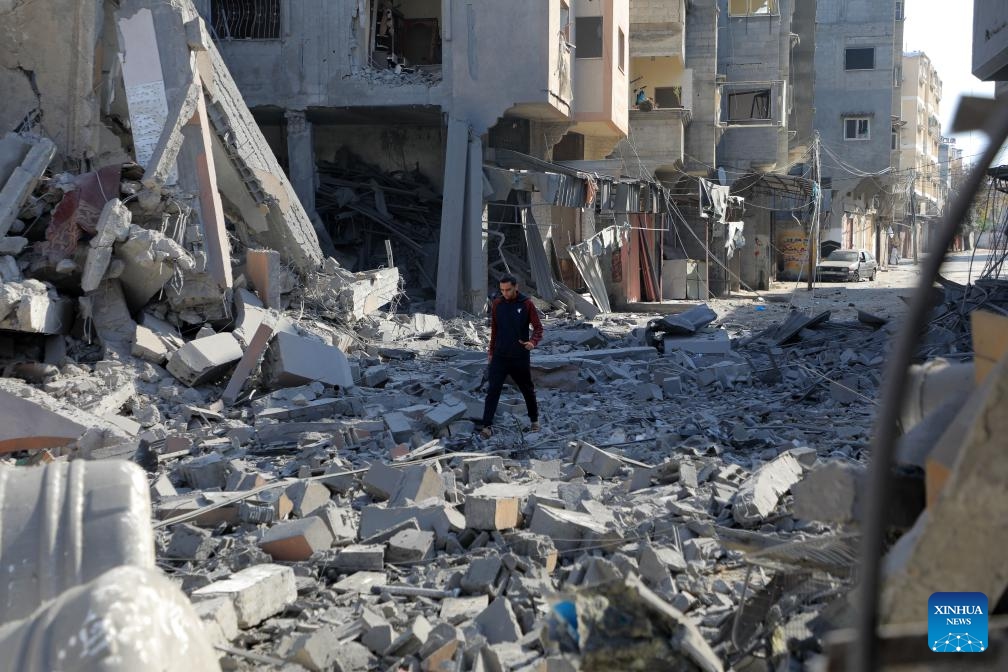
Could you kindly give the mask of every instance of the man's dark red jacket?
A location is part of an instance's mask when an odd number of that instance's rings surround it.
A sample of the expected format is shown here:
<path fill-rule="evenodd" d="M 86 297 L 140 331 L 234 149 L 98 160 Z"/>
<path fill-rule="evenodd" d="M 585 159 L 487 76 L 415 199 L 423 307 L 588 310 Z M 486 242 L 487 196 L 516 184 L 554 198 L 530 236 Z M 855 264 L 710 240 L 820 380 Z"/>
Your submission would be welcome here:
<path fill-rule="evenodd" d="M 531 299 L 519 292 L 514 299 L 510 301 L 501 296 L 496 297 L 491 304 L 491 332 L 489 346 L 489 352 L 491 356 L 497 355 L 505 357 L 528 357 L 529 351 L 518 341 L 530 341 L 537 347 L 543 336 L 543 328 L 537 310 Z M 532 332 L 530 337 L 529 332 L 530 327 Z"/>

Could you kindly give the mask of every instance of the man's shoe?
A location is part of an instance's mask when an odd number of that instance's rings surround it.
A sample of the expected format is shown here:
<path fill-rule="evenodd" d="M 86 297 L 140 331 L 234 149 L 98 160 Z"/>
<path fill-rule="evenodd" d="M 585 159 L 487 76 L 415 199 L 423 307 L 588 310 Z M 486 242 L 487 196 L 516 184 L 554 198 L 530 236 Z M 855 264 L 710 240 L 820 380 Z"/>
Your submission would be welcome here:
<path fill-rule="evenodd" d="M 483 428 L 480 432 L 480 436 L 485 439 L 490 439 L 493 433 L 492 428 L 488 426 Z"/>
<path fill-rule="evenodd" d="M 540 424 L 538 421 L 534 421 L 531 423 L 530 430 L 532 432 L 536 432 L 540 431 Z"/>

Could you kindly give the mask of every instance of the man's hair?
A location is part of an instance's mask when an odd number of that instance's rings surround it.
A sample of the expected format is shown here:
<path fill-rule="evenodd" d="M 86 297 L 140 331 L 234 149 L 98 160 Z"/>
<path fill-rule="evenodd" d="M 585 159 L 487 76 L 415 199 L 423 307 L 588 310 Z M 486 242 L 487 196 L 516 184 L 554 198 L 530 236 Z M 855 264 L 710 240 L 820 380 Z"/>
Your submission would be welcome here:
<path fill-rule="evenodd" d="M 499 284 L 505 284 L 505 283 L 513 285 L 517 285 L 517 280 L 515 276 L 510 274 L 504 274 L 499 279 Z"/>

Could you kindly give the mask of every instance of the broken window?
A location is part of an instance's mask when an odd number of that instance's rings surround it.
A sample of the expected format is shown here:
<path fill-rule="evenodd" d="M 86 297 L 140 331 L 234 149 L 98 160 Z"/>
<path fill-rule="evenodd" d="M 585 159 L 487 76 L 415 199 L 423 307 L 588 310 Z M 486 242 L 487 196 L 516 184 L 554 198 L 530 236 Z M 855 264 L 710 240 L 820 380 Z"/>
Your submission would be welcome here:
<path fill-rule="evenodd" d="M 779 15 L 777 0 L 729 0 L 729 16 L 734 17 L 761 16 L 775 16 Z"/>
<path fill-rule="evenodd" d="M 218 39 L 264 40 L 281 38 L 281 0 L 211 0 L 210 6 L 212 27 Z"/>
<path fill-rule="evenodd" d="M 660 108 L 682 108 L 683 106 L 681 99 L 681 87 L 655 87 L 655 103 Z"/>
<path fill-rule="evenodd" d="M 845 49 L 845 70 L 872 70 L 875 66 L 875 51 L 874 47 L 869 47 L 865 48 L 849 48 Z"/>
<path fill-rule="evenodd" d="M 853 117 L 844 119 L 844 140 L 866 140 L 870 139 L 870 129 L 869 118 L 865 117 Z"/>
<path fill-rule="evenodd" d="M 389 0 L 376 0 L 372 6 L 373 28 L 373 49 L 371 57 L 374 67 L 388 67 L 409 72 L 412 66 L 440 65 L 442 61 L 441 20 L 439 8 L 423 2 L 406 0 L 394 3 Z"/>
<path fill-rule="evenodd" d="M 570 10 L 568 4 L 562 1 L 560 3 L 560 32 L 564 41 L 571 42 L 570 29 Z"/>
<path fill-rule="evenodd" d="M 758 123 L 772 120 L 771 89 L 767 87 L 765 88 L 738 89 L 728 91 L 725 99 L 727 108 L 725 118 L 728 124 Z"/>
<path fill-rule="evenodd" d="M 575 18 L 576 44 L 575 57 L 579 59 L 590 58 L 601 58 L 603 54 L 603 20 L 600 16 Z"/>

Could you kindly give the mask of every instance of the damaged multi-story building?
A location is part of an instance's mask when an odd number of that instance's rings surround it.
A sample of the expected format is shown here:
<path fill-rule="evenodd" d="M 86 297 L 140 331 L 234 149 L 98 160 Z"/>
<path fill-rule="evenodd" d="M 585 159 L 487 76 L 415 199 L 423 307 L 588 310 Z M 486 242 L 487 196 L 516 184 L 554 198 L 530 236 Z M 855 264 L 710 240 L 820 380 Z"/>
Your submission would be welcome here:
<path fill-rule="evenodd" d="M 894 220 L 903 204 L 905 191 L 900 162 L 902 55 L 903 30 L 905 17 L 903 0 L 882 0 L 878 2 L 857 2 L 850 0 L 817 0 L 816 5 L 817 49 L 815 59 L 815 127 L 819 132 L 826 161 L 822 170 L 822 185 L 825 202 L 821 240 L 824 253 L 839 247 L 869 250 L 884 264 L 888 259 L 889 241 L 898 225 Z"/>
<path fill-rule="evenodd" d="M 901 256 L 915 258 L 927 248 L 931 224 L 943 213 L 945 193 L 941 184 L 940 145 L 942 141 L 940 117 L 940 105 L 942 94 L 942 83 L 935 68 L 926 54 L 919 51 L 904 54 L 902 60 L 902 98 L 901 127 L 899 135 L 900 165 L 906 177 L 906 197 L 898 199 L 897 215 L 900 233 L 895 242 Z"/>

